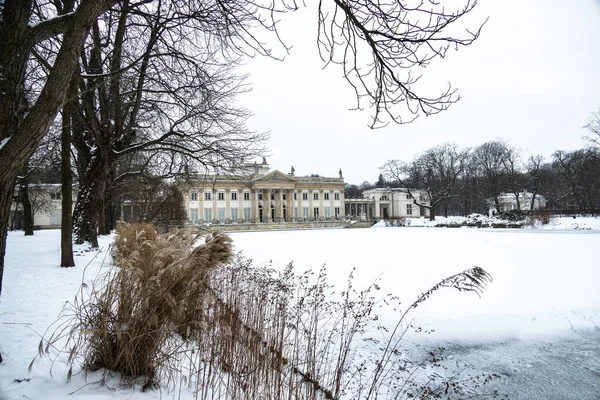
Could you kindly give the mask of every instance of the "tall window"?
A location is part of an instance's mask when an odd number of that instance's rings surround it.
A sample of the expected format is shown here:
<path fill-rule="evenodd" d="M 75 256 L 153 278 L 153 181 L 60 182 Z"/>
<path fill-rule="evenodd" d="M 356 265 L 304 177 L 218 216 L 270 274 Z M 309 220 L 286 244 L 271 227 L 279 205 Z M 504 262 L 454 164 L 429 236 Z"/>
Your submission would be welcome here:
<path fill-rule="evenodd" d="M 340 216 L 340 207 L 335 207 L 334 212 L 335 212 L 335 216 L 336 218 Z"/>
<path fill-rule="evenodd" d="M 217 193 L 218 195 L 218 200 L 225 200 L 225 193 L 223 192 L 219 192 Z"/>
<path fill-rule="evenodd" d="M 294 195 L 293 199 L 294 197 L 294 200 L 297 200 L 297 194 L 295 191 Z"/>
<path fill-rule="evenodd" d="M 302 199 L 304 200 L 308 200 L 308 194 L 307 192 L 303 192 L 302 195 Z"/>
<path fill-rule="evenodd" d="M 313 210 L 313 215 L 315 219 L 319 218 L 319 209 L 318 207 L 314 207 Z"/>
<path fill-rule="evenodd" d="M 198 221 L 198 210 L 197 208 L 193 208 L 191 209 L 190 210 L 190 219 L 195 225 Z"/>
<path fill-rule="evenodd" d="M 231 200 L 237 200 L 238 198 L 238 193 L 236 192 L 231 192 Z"/>
<path fill-rule="evenodd" d="M 334 192 L 334 200 L 338 200 L 340 199 L 340 195 L 337 191 L 335 194 Z"/>
<path fill-rule="evenodd" d="M 303 207 L 303 218 L 305 218 L 305 219 L 309 217 L 309 208 L 307 207 Z"/>
<path fill-rule="evenodd" d="M 232 208 L 231 211 L 231 219 L 234 221 L 232 222 L 237 222 L 238 218 L 238 209 L 236 208 Z"/>
<path fill-rule="evenodd" d="M 325 192 L 324 195 L 324 200 L 328 200 L 330 199 L 330 195 L 329 192 Z"/>
<path fill-rule="evenodd" d="M 211 192 L 205 192 L 204 195 L 204 200 L 206 201 L 210 201 L 211 199 Z"/>
<path fill-rule="evenodd" d="M 244 192 L 243 195 L 243 199 L 246 200 L 250 200 L 250 192 Z"/>
<path fill-rule="evenodd" d="M 407 203 L 406 208 L 407 215 L 412 215 L 412 204 L 408 204 Z"/>
<path fill-rule="evenodd" d="M 207 222 L 211 222 L 212 220 L 212 208 L 205 208 L 204 211 L 204 220 Z"/>
<path fill-rule="evenodd" d="M 245 222 L 249 222 L 251 218 L 251 208 L 247 207 L 243 209 L 244 219 Z"/>
<path fill-rule="evenodd" d="M 324 207 L 324 216 L 325 218 L 329 218 L 331 217 L 330 208 L 331 207 Z"/>
<path fill-rule="evenodd" d="M 225 221 L 225 208 L 218 208 L 217 211 L 217 218 L 221 224 L 222 223 Z"/>
<path fill-rule="evenodd" d="M 62 214 L 62 210 L 60 209 L 55 209 L 50 211 L 50 224 L 53 225 L 59 225 L 61 224 Z"/>
<path fill-rule="evenodd" d="M 198 199 L 198 192 L 192 191 L 194 192 L 190 192 L 190 200 L 193 201 L 197 201 Z"/>

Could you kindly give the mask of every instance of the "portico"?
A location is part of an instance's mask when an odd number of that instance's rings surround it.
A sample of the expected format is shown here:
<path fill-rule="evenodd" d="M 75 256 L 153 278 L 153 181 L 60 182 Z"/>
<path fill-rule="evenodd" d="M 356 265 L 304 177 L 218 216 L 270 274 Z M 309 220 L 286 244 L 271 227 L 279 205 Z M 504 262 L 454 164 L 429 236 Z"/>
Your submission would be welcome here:
<path fill-rule="evenodd" d="M 344 181 L 340 171 L 339 178 L 324 177 L 317 175 L 295 177 L 293 166 L 290 173 L 286 174 L 276 170 L 271 171 L 264 159 L 262 164 L 248 164 L 242 174 L 234 176 L 210 175 L 187 188 L 187 193 L 185 205 L 192 224 L 210 223 L 219 224 L 309 222 L 344 220 Z"/>

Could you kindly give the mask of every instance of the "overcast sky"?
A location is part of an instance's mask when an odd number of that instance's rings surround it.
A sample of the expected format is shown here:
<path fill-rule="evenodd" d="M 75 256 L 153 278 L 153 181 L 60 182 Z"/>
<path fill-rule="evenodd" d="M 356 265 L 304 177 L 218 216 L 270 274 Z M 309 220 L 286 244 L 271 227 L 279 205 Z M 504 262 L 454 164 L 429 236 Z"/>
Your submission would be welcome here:
<path fill-rule="evenodd" d="M 421 118 L 409 125 L 393 125 L 377 130 L 369 130 L 370 111 L 350 111 L 356 105 L 352 90 L 342 77 L 340 68 L 333 64 L 324 70 L 316 46 L 316 14 L 314 9 L 304 9 L 287 16 L 279 28 L 284 41 L 294 47 L 283 62 L 262 58 L 249 60 L 243 70 L 251 74 L 252 92 L 240 97 L 240 102 L 254 113 L 248 124 L 251 129 L 271 132 L 268 161 L 271 167 L 287 173 L 293 165 L 297 175 L 318 174 L 335 177 L 341 167 L 346 183 L 375 182 L 379 173 L 378 168 L 389 159 L 408 161 L 428 148 L 447 142 L 454 142 L 463 147 L 472 147 L 501 137 L 522 150 L 524 155 L 541 154 L 548 159 L 556 149 L 574 150 L 585 145 L 583 128 L 592 112 L 600 109 L 600 0 L 481 0 L 469 22 L 472 28 L 489 16 L 480 38 L 471 46 L 452 51 L 445 59 L 438 60 L 424 71 L 423 78 L 428 85 L 444 90 L 449 82 L 460 91 L 461 100 L 439 115 Z"/>

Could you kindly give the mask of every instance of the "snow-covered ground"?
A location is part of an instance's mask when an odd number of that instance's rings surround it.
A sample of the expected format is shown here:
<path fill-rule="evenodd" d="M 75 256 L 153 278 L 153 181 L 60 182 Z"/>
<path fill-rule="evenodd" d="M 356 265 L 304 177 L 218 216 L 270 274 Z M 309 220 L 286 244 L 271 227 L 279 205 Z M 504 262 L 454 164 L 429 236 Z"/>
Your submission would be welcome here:
<path fill-rule="evenodd" d="M 355 266 L 355 285 L 365 287 L 377 279 L 382 293 L 395 293 L 407 304 L 442 278 L 476 265 L 485 268 L 494 278 L 480 298 L 471 293 L 458 293 L 448 289 L 441 289 L 413 312 L 414 324 L 435 332 L 428 334 L 411 334 L 408 339 L 424 347 L 444 346 L 449 360 L 467 366 L 464 374 L 497 373 L 501 377 L 491 382 L 492 387 L 514 399 L 600 399 L 600 262 L 597 255 L 600 244 L 600 219 L 586 221 L 589 230 L 479 229 L 410 228 L 352 229 L 234 233 L 235 247 L 257 263 L 271 263 L 274 268 L 282 268 L 293 260 L 296 270 L 317 269 L 326 263 L 331 283 L 344 287 L 350 270 Z M 97 384 L 94 376 L 76 376 L 71 383 L 65 383 L 67 371 L 63 358 L 57 358 L 50 376 L 51 359 L 43 358 L 35 363 L 29 375 L 26 368 L 37 353 L 40 336 L 56 318 L 64 303 L 73 299 L 79 288 L 84 269 L 88 280 L 108 269 L 110 264 L 105 259 L 110 238 L 101 238 L 102 253 L 88 252 L 83 247 L 77 248 L 76 268 L 60 269 L 59 231 L 38 231 L 34 237 L 24 237 L 21 232 L 9 232 L 3 290 L 0 300 L 0 345 L 4 359 L 0 366 L 0 399 L 50 399 L 75 398 L 99 400 L 114 399 L 194 398 L 188 393 L 169 394 L 153 391 L 142 393 L 134 389 L 110 390 Z M 381 323 L 392 324 L 398 314 L 388 310 L 383 312 Z M 566 218 L 564 223 L 558 220 L 554 227 L 567 226 Z"/>

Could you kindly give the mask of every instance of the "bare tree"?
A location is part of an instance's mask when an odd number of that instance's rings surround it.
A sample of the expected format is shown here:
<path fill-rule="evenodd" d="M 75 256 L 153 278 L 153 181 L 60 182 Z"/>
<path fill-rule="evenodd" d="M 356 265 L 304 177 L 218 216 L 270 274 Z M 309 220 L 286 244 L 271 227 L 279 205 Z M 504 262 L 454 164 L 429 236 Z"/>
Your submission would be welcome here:
<path fill-rule="evenodd" d="M 526 168 L 527 168 L 527 185 L 530 190 L 532 195 L 529 209 L 534 211 L 535 201 L 537 196 L 542 186 L 543 181 L 543 177 L 544 157 L 540 155 L 536 155 L 529 157 Z"/>
<path fill-rule="evenodd" d="M 523 167 L 520 157 L 520 151 L 517 149 L 504 143 L 503 153 L 501 159 L 502 159 L 503 171 L 505 185 L 504 189 L 511 193 L 514 197 L 516 201 L 516 209 L 521 212 L 521 199 L 525 184 L 525 177 L 522 171 Z"/>
<path fill-rule="evenodd" d="M 74 214 L 76 243 L 89 242 L 97 246 L 96 232 L 108 232 L 114 217 L 113 185 L 124 177 L 144 173 L 144 169 L 153 164 L 171 174 L 183 172 L 185 166 L 196 168 L 218 168 L 223 171 L 235 168 L 241 159 L 255 157 L 263 153 L 267 135 L 249 131 L 244 124 L 250 112 L 233 106 L 234 96 L 245 90 L 244 77 L 236 76 L 234 69 L 238 56 L 230 45 L 230 37 L 238 34 L 247 24 L 228 20 L 233 15 L 244 16 L 245 10 L 240 11 L 217 3 L 192 3 L 172 0 L 150 5 L 134 5 L 125 0 L 121 6 L 105 14 L 92 26 L 92 32 L 80 62 L 82 77 L 75 103 L 81 128 L 74 135 L 80 186 Z M 118 159 L 143 152 L 143 163 L 132 170 L 130 164 L 117 164 Z"/>
<path fill-rule="evenodd" d="M 438 206 L 449 199 L 452 195 L 460 177 L 466 168 L 469 154 L 469 149 L 460 150 L 456 144 L 448 143 L 428 150 L 423 154 L 407 164 L 397 160 L 391 160 L 385 163 L 381 168 L 384 178 L 390 181 L 399 182 L 412 199 L 415 205 L 429 209 L 430 213 L 430 219 L 434 220 Z M 425 192 L 426 196 L 420 196 L 421 190 Z"/>
<path fill-rule="evenodd" d="M 590 121 L 585 127 L 589 132 L 589 135 L 585 137 L 590 141 L 590 142 L 594 144 L 598 147 L 600 147 L 600 110 L 591 114 Z"/>
<path fill-rule="evenodd" d="M 472 155 L 479 171 L 479 175 L 483 177 L 485 181 L 485 185 L 482 192 L 483 198 L 492 198 L 496 209 L 500 211 L 499 199 L 498 197 L 502 191 L 504 183 L 503 178 L 504 155 L 506 146 L 504 142 L 499 140 L 484 143 L 476 148 Z"/>
<path fill-rule="evenodd" d="M 571 201 L 570 206 L 582 212 L 588 210 L 595 209 L 600 206 L 600 151 L 596 148 L 579 149 L 573 152 L 557 151 L 553 156 L 555 165 L 557 166 L 563 179 L 564 191 Z"/>
<path fill-rule="evenodd" d="M 318 46 L 321 57 L 324 61 L 341 65 L 346 79 L 354 89 L 357 100 L 357 108 L 361 108 L 365 102 L 373 109 L 371 128 L 385 126 L 391 121 L 398 123 L 410 122 L 420 115 L 429 115 L 441 112 L 460 99 L 455 90 L 449 86 L 439 94 L 429 95 L 418 94 L 415 85 L 421 78 L 420 74 L 433 60 L 445 57 L 449 49 L 472 44 L 480 35 L 482 24 L 473 32 L 463 26 L 464 36 L 455 36 L 460 21 L 475 8 L 477 1 L 458 2 L 456 8 L 435 1 L 397 1 L 385 2 L 370 0 L 361 1 L 335 0 L 331 2 L 319 2 L 319 25 Z"/>

